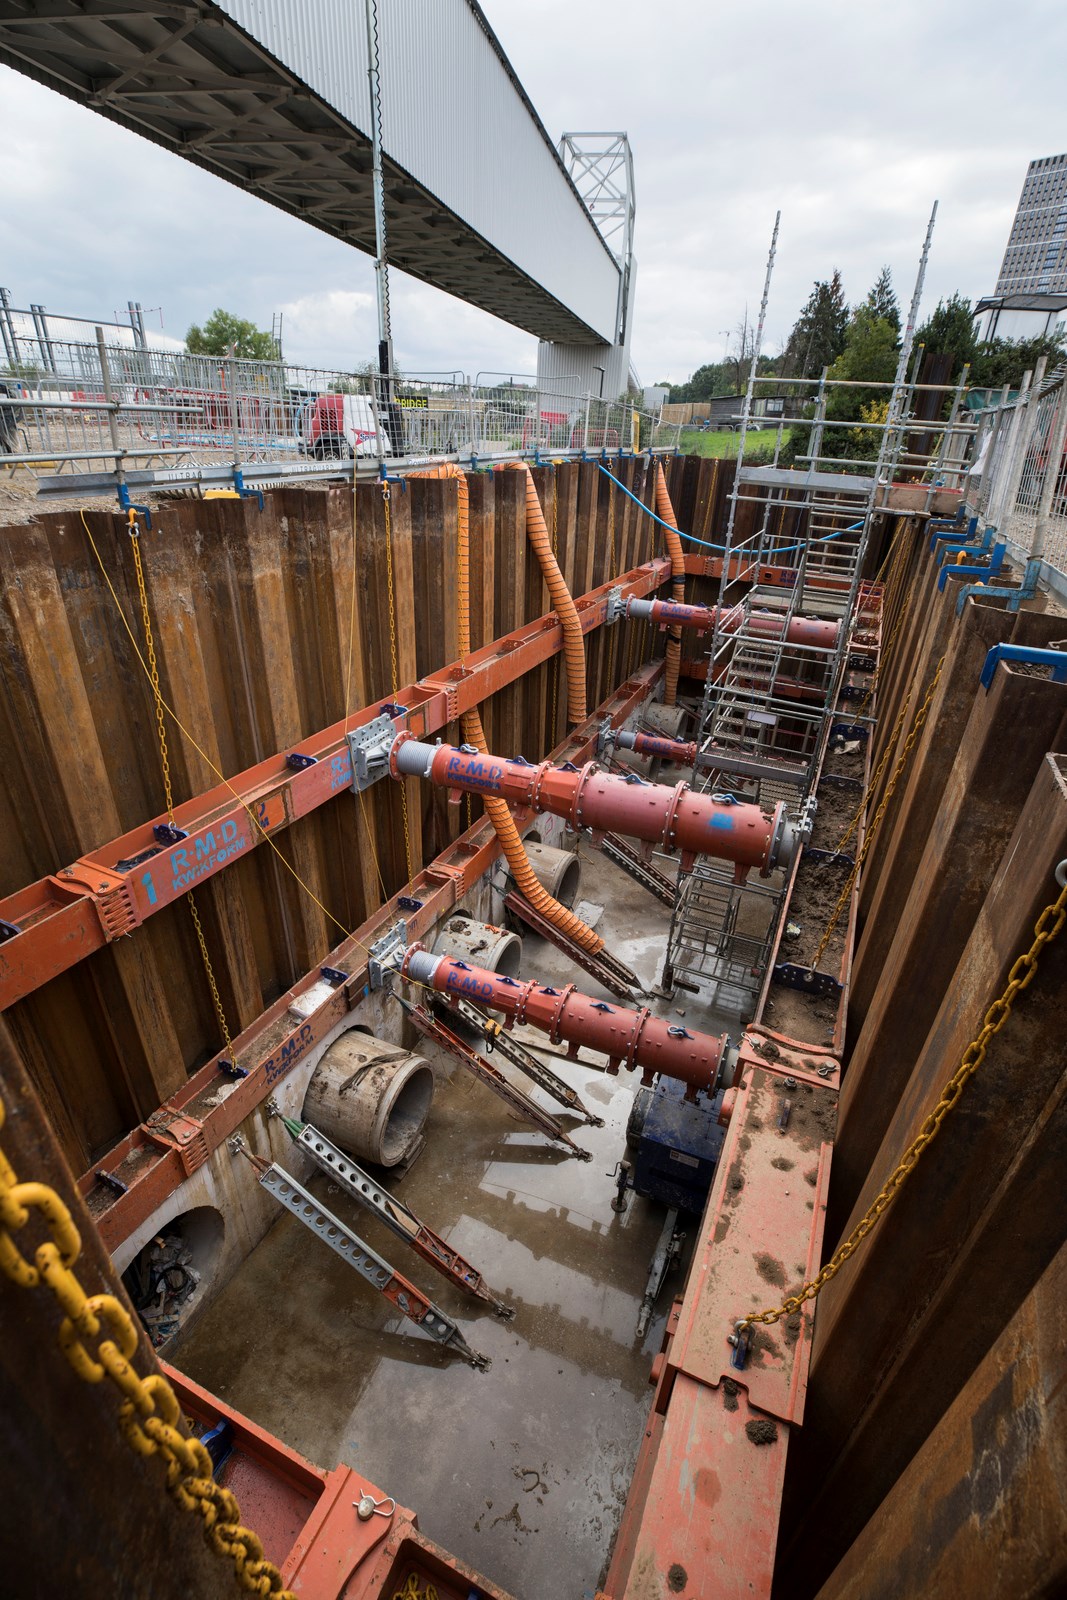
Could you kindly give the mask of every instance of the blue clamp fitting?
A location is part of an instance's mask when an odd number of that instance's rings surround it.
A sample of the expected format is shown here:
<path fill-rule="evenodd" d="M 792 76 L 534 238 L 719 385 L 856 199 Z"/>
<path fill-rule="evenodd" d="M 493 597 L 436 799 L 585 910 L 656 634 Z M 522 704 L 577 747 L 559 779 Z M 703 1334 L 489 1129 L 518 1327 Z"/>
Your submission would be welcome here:
<path fill-rule="evenodd" d="M 744 1370 L 752 1338 L 752 1329 L 750 1324 L 742 1323 L 737 1326 L 735 1333 L 727 1337 L 732 1347 L 730 1365 L 737 1370 Z"/>
<path fill-rule="evenodd" d="M 498 975 L 498 980 L 502 985 L 510 987 L 520 987 L 519 981 L 507 975 L 501 976 Z"/>
<path fill-rule="evenodd" d="M 234 487 L 241 499 L 256 498 L 258 502 L 258 508 L 262 511 L 264 507 L 264 497 L 262 491 L 257 489 L 250 489 L 245 486 L 242 469 L 234 466 L 233 471 Z"/>
<path fill-rule="evenodd" d="M 990 565 L 983 567 L 968 565 L 950 565 L 942 567 L 938 575 L 938 590 L 943 592 L 947 577 L 968 577 L 974 579 L 976 583 L 985 584 L 992 578 L 998 575 L 1002 567 L 1006 548 L 1005 544 L 997 544 L 993 550 Z"/>
<path fill-rule="evenodd" d="M 453 965 L 456 969 L 464 971 L 470 971 L 471 969 L 470 965 L 460 959 L 457 958 L 453 960 Z"/>
<path fill-rule="evenodd" d="M 119 1195 L 127 1193 L 129 1186 L 115 1175 L 103 1169 L 97 1169 L 94 1176 Z"/>
<path fill-rule="evenodd" d="M 223 1057 L 216 1062 L 217 1070 L 235 1080 L 246 1078 L 248 1074 L 247 1070 L 239 1066 L 234 1060 Z"/>
<path fill-rule="evenodd" d="M 286 764 L 288 768 L 299 771 L 317 764 L 317 758 L 297 752 L 291 752 L 286 757 Z"/>
<path fill-rule="evenodd" d="M 1026 647 L 1008 644 L 997 644 L 991 648 L 987 654 L 980 677 L 980 685 L 988 690 L 992 683 L 998 661 L 1017 662 L 1033 665 L 1050 667 L 1052 682 L 1067 683 L 1067 651 Z"/>
<path fill-rule="evenodd" d="M 552 997 L 558 997 L 560 991 L 550 986 L 541 986 L 541 992 Z"/>
<path fill-rule="evenodd" d="M 593 1009 L 603 1013 L 613 1014 L 613 1008 L 608 1004 L 604 1002 L 595 1002 L 593 1005 Z"/>
<path fill-rule="evenodd" d="M 321 966 L 320 971 L 321 978 L 330 984 L 337 985 L 344 984 L 349 980 L 350 974 L 342 970 L 328 966 Z"/>
<path fill-rule="evenodd" d="M 406 714 L 409 708 L 397 702 L 385 702 L 379 706 L 379 715 L 389 715 L 393 720 Z"/>
<path fill-rule="evenodd" d="M 22 931 L 16 924 L 0 919 L 0 944 L 16 936 Z"/>
<path fill-rule="evenodd" d="M 577 772 L 581 769 L 569 760 L 559 765 L 558 771 Z"/>
<path fill-rule="evenodd" d="M 154 824 L 153 834 L 160 843 L 165 845 L 176 844 L 189 837 L 188 832 L 175 824 L 167 823 Z"/>
<path fill-rule="evenodd" d="M 394 483 L 400 485 L 402 492 L 407 493 L 408 485 L 407 479 L 397 474 L 390 474 L 383 461 L 379 469 L 379 480 L 382 485 Z"/>
<path fill-rule="evenodd" d="M 398 909 L 408 912 L 414 912 L 422 909 L 424 902 L 414 897 L 403 895 L 398 895 L 397 902 Z"/>
<path fill-rule="evenodd" d="M 669 1037 L 687 1039 L 693 1037 L 683 1025 L 670 1025 L 667 1030 Z"/>
<path fill-rule="evenodd" d="M 136 503 L 131 500 L 128 488 L 124 481 L 118 484 L 117 493 L 118 499 L 122 509 L 127 512 L 131 510 L 141 513 L 145 519 L 146 527 L 150 530 L 152 526 L 151 513 L 150 508 L 145 504 Z M 132 537 L 137 537 L 139 531 L 131 524 L 130 532 Z"/>

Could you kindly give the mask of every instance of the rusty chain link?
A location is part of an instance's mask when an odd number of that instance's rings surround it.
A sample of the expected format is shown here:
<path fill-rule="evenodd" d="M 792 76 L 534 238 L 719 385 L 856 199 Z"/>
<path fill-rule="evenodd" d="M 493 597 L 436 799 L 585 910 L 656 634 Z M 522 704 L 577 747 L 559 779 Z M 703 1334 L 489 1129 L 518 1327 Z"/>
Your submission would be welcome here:
<path fill-rule="evenodd" d="M 748 1314 L 735 1324 L 738 1332 L 755 1324 L 774 1324 L 799 1310 L 805 1302 L 813 1300 L 848 1260 L 884 1214 L 923 1153 L 937 1135 L 946 1116 L 957 1105 L 965 1085 L 982 1064 L 991 1039 L 1001 1031 L 1011 1014 L 1015 999 L 1034 980 L 1043 948 L 1059 935 L 1067 918 L 1067 885 L 1056 900 L 1047 904 L 1036 921 L 1031 947 L 1017 957 L 1010 970 L 1004 991 L 987 1008 L 981 1029 L 964 1051 L 959 1065 L 941 1093 L 938 1104 L 926 1118 L 892 1174 L 858 1224 L 822 1270 L 795 1295 L 787 1296 L 780 1307 Z"/>
<path fill-rule="evenodd" d="M 49 1288 L 64 1314 L 58 1333 L 58 1345 L 78 1378 L 92 1385 L 108 1379 L 123 1397 L 118 1410 L 118 1425 L 129 1446 L 142 1458 L 159 1454 L 166 1464 L 166 1488 L 178 1505 L 202 1518 L 205 1540 L 216 1553 L 231 1562 L 239 1585 L 250 1594 L 296 1600 L 284 1587 L 277 1566 L 265 1559 L 259 1536 L 241 1524 L 239 1506 L 232 1492 L 213 1481 L 213 1464 L 204 1444 L 179 1432 L 180 1404 L 171 1384 L 161 1372 L 142 1378 L 132 1364 L 139 1342 L 135 1323 L 119 1299 L 110 1293 L 87 1295 L 74 1270 L 81 1254 L 81 1237 L 69 1210 L 54 1188 L 39 1182 L 20 1182 L 5 1154 L 0 1149 L 0 1271 L 19 1288 Z M 47 1225 L 52 1237 L 37 1246 L 32 1263 L 25 1258 L 14 1237 L 36 1212 Z M 0 1095 L 0 1133 L 6 1120 L 6 1107 Z"/>

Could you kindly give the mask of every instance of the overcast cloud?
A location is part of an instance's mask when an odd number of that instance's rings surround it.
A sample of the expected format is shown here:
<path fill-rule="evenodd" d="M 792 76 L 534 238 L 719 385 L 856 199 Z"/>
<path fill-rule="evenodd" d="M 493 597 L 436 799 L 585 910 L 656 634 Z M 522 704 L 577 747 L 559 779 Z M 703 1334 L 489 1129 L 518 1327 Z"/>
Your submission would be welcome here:
<path fill-rule="evenodd" d="M 931 203 L 940 204 L 923 306 L 957 289 L 975 298 L 992 291 L 1028 160 L 1067 150 L 1063 73 L 1067 52 L 1067 8 L 1061 0 L 1000 1 L 899 0 L 893 7 L 835 0 L 764 0 L 763 4 L 630 0 L 481 0 L 518 74 L 554 139 L 565 129 L 626 129 L 636 163 L 638 275 L 632 358 L 644 381 L 681 378 L 722 354 L 726 332 L 758 306 L 774 210 L 783 214 L 764 346 L 778 350 L 814 280 L 840 266 L 850 300 L 859 299 L 888 262 L 901 302 L 908 303 Z M 375 338 L 373 271 L 369 259 L 11 71 L 0 70 L 0 279 L 20 306 L 34 299 L 55 311 L 108 317 L 132 298 L 162 309 L 164 331 L 174 337 L 220 304 L 269 327 L 274 311 L 284 312 L 286 356 L 313 365 L 348 366 L 372 356 Z M 533 370 L 536 346 L 527 334 L 397 274 L 392 295 L 397 363 L 409 370 Z"/>

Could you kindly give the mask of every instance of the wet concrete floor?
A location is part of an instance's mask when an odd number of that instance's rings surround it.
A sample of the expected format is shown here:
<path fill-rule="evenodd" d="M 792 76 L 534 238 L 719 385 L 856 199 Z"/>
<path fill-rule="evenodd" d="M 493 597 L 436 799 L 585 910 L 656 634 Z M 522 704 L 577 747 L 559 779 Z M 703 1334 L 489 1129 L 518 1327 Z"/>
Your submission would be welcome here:
<path fill-rule="evenodd" d="M 440 1277 L 321 1174 L 310 1181 L 312 1190 L 461 1325 L 469 1346 L 491 1358 L 491 1370 L 479 1373 L 434 1345 L 291 1216 L 285 1213 L 170 1355 L 180 1368 L 326 1469 L 343 1460 L 417 1513 L 423 1531 L 523 1600 L 557 1600 L 594 1591 L 606 1568 L 650 1403 L 648 1375 L 672 1296 L 681 1292 L 683 1269 L 669 1277 L 644 1342 L 634 1336 L 639 1307 L 664 1212 L 635 1196 L 620 1216 L 610 1205 L 637 1074 L 611 1078 L 582 1064 L 557 1064 L 604 1126 L 598 1129 L 562 1118 L 593 1160 L 579 1163 L 516 1120 L 500 1100 L 453 1062 L 440 1058 L 451 1079 L 439 1083 L 428 1125 L 427 1149 L 395 1187 L 397 1194 L 482 1272 L 492 1290 L 517 1310 L 507 1323 Z M 606 906 L 599 932 L 649 988 L 657 979 L 666 943 L 667 909 L 584 844 L 582 896 Z M 532 934 L 526 938 L 522 974 L 598 991 L 594 982 Z M 685 1009 L 688 1025 L 717 1033 L 737 1019 L 707 1015 L 691 998 L 653 1004 L 663 1014 Z"/>

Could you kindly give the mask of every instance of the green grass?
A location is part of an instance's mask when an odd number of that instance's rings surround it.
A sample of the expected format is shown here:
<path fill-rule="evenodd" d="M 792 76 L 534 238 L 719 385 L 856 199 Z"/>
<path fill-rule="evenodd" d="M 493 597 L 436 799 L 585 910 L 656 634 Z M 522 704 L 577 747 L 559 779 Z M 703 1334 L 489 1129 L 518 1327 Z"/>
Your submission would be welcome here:
<path fill-rule="evenodd" d="M 681 453 L 706 457 L 732 459 L 737 456 L 741 435 L 735 431 L 705 432 L 683 427 L 680 434 L 679 445 Z M 750 430 L 745 439 L 745 452 L 746 456 L 759 449 L 773 450 L 777 429 Z M 788 437 L 788 433 L 783 433 L 783 440 Z"/>

